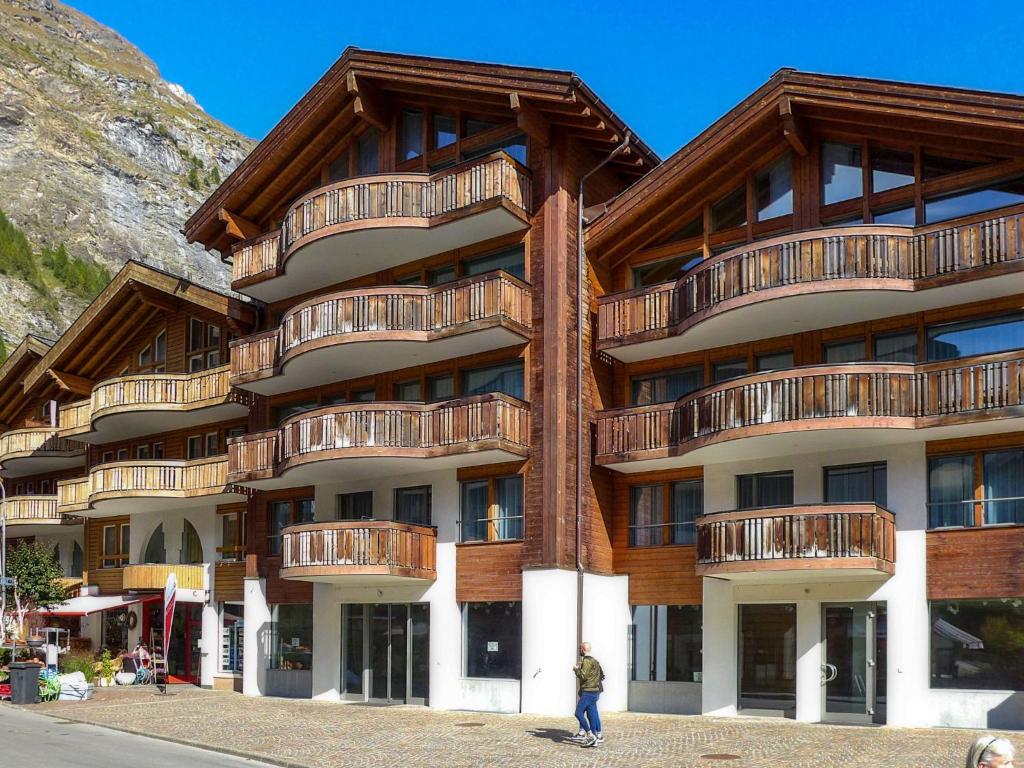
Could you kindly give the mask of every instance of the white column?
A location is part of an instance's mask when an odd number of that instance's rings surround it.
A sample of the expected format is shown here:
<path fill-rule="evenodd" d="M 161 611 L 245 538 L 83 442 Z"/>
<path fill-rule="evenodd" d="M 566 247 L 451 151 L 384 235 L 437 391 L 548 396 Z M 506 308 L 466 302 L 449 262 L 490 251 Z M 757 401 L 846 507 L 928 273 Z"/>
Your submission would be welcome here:
<path fill-rule="evenodd" d="M 217 670 L 219 662 L 220 638 L 220 623 L 218 607 L 216 603 L 208 602 L 202 607 L 202 635 L 200 645 L 201 660 L 200 667 L 200 685 L 204 688 L 212 688 L 214 683 L 214 676 Z"/>
<path fill-rule="evenodd" d="M 269 635 L 271 620 L 270 610 L 266 598 L 266 581 L 258 577 L 245 577 L 244 582 L 244 632 L 243 655 L 243 694 L 250 696 L 264 696 L 270 639 Z"/>
<path fill-rule="evenodd" d="M 731 581 L 711 578 L 703 578 L 703 640 L 702 713 L 706 715 L 731 716 L 737 714 L 737 650 L 738 646 L 737 629 L 737 611 Z"/>
<path fill-rule="evenodd" d="M 604 689 L 599 704 L 601 711 L 625 711 L 628 706 L 628 681 L 629 647 L 628 638 L 631 621 L 628 594 L 628 576 L 610 576 L 586 574 L 584 581 L 583 604 L 583 638 L 592 644 L 592 654 L 601 664 L 605 674 Z"/>
<path fill-rule="evenodd" d="M 336 598 L 334 584 L 313 583 L 313 651 L 312 674 L 312 698 L 335 701 L 340 699 L 341 623 L 341 605 Z"/>
<path fill-rule="evenodd" d="M 822 694 L 821 669 L 823 661 L 821 635 L 821 609 L 819 601 L 809 600 L 802 600 L 797 602 L 796 650 L 797 654 L 796 673 L 796 720 L 803 722 L 819 722 L 822 718 Z"/>
<path fill-rule="evenodd" d="M 560 569 L 527 569 L 523 571 L 522 632 L 522 712 L 527 713 L 570 717 L 575 709 L 576 695 L 576 679 L 572 669 L 577 660 L 576 637 L 576 571 Z"/>

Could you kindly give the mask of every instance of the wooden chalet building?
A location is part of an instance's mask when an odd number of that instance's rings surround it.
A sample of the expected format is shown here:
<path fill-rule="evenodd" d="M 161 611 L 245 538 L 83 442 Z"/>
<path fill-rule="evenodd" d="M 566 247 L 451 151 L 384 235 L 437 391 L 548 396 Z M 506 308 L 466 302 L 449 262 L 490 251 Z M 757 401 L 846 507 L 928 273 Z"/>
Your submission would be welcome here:
<path fill-rule="evenodd" d="M 179 661 L 181 677 L 264 695 L 568 715 L 574 705 L 577 636 L 589 639 L 606 672 L 604 709 L 725 715 L 778 713 L 801 720 L 982 727 L 1024 727 L 1024 678 L 1015 641 L 1024 623 L 1024 97 L 782 71 L 664 163 L 573 73 L 348 50 L 194 214 L 182 231 L 231 262 L 233 299 L 131 264 L 58 343 L 27 340 L 0 372 L 0 471 L 42 479 L 43 466 L 15 467 L 17 434 L 48 412 L 67 463 L 46 465 L 58 513 L 83 517 L 85 590 L 121 597 L 133 640 L 150 626 L 146 598 L 172 568 L 196 590 L 181 625 L 189 652 Z M 96 643 L 106 642 L 106 620 L 85 620 Z"/>

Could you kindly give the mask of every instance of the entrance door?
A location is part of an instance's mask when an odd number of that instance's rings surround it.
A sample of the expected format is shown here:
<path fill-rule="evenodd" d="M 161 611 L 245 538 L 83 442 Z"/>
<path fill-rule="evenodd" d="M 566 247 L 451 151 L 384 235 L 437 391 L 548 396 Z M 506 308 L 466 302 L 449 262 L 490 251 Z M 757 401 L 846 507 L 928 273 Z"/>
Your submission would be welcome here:
<path fill-rule="evenodd" d="M 792 604 L 741 604 L 739 608 L 739 690 L 738 705 L 743 714 L 795 716 L 796 698 L 796 606 Z"/>
<path fill-rule="evenodd" d="M 176 603 L 171 630 L 170 653 L 167 659 L 170 682 L 200 685 L 200 668 L 201 660 L 200 641 L 202 634 L 202 605 L 197 603 Z M 144 614 L 143 637 L 150 645 L 150 649 L 162 655 L 163 610 L 161 600 L 148 603 Z"/>
<path fill-rule="evenodd" d="M 342 671 L 341 690 L 345 699 L 385 704 L 407 703 L 426 704 L 429 686 L 429 606 L 425 604 L 376 604 L 372 605 L 344 605 L 342 612 Z"/>
<path fill-rule="evenodd" d="M 871 603 L 823 604 L 822 611 L 823 652 L 822 679 L 824 703 L 824 719 L 833 722 L 874 723 L 884 722 L 885 682 L 884 669 L 879 675 L 879 666 L 885 662 L 885 640 L 886 628 L 884 604 Z"/>

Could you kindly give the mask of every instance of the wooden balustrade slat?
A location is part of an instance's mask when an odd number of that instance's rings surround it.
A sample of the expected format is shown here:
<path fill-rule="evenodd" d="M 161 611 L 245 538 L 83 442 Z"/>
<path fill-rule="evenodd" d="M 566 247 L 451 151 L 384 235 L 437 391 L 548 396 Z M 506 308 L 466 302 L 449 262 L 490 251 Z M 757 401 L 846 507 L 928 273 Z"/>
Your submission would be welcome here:
<path fill-rule="evenodd" d="M 282 561 L 285 568 L 332 567 L 379 567 L 432 573 L 435 569 L 435 548 L 436 534 L 433 529 L 401 524 L 378 523 L 372 526 L 354 522 L 350 523 L 334 523 L 320 527 L 315 524 L 300 525 L 296 530 L 285 529 L 282 534 Z"/>

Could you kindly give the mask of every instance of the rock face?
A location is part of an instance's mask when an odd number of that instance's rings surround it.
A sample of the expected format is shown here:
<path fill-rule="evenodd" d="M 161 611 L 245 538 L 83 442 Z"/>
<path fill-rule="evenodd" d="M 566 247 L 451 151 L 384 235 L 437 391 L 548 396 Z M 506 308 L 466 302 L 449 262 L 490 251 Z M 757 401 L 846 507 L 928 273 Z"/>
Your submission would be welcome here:
<path fill-rule="evenodd" d="M 188 216 L 250 150 L 254 143 L 207 115 L 181 86 L 163 81 L 154 63 L 121 36 L 71 8 L 50 0 L 0 0 L 0 206 L 37 247 L 65 243 L 71 254 L 101 263 L 113 274 L 127 259 L 137 259 L 217 289 L 227 286 L 229 269 L 199 245 L 188 245 L 178 230 Z M 46 309 L 38 294 L 15 278 L 0 274 L 0 333 L 12 348 L 24 333 L 33 332 L 52 338 L 61 333 L 83 308 L 83 300 L 67 295 L 56 295 L 59 310 Z"/>

